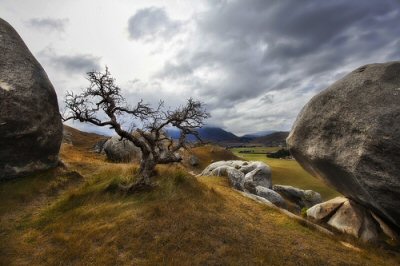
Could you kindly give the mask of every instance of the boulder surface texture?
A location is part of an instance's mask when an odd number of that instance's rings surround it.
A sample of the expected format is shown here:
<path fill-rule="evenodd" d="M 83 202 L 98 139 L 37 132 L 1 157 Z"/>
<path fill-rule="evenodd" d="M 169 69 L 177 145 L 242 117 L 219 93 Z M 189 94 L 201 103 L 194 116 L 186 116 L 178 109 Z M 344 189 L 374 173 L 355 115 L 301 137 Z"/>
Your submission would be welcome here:
<path fill-rule="evenodd" d="M 343 197 L 338 197 L 328 201 L 318 204 L 307 210 L 307 217 L 319 223 L 325 223 L 330 226 L 343 233 L 348 234 L 360 239 L 364 242 L 375 242 L 380 240 L 385 235 L 393 240 L 398 240 L 398 235 L 394 232 L 380 219 L 372 212 L 355 202 Z"/>
<path fill-rule="evenodd" d="M 12 178 L 39 170 L 51 168 L 58 164 L 58 156 L 63 134 L 61 119 L 55 91 L 44 70 L 31 53 L 17 32 L 5 21 L 0 18 L 0 148 L 0 180 Z"/>
<path fill-rule="evenodd" d="M 219 161 L 211 164 L 202 171 L 201 176 L 227 176 L 232 186 L 239 190 L 245 190 L 245 189 L 254 194 L 256 193 L 256 187 L 259 186 L 270 188 L 272 187 L 271 170 L 269 166 L 261 162 L 257 161 L 249 161 L 232 160 L 228 161 Z"/>
<path fill-rule="evenodd" d="M 274 185 L 272 189 L 276 192 L 278 193 L 291 202 L 295 204 L 300 207 L 300 209 L 305 207 L 309 208 L 313 206 L 322 202 L 321 194 L 312 190 L 304 190 L 290 186 L 280 185 Z"/>
<path fill-rule="evenodd" d="M 287 205 L 283 197 L 278 193 L 271 189 L 265 187 L 259 186 L 257 186 L 256 189 L 256 195 L 262 197 L 266 199 L 275 205 L 281 208 L 286 209 L 287 209 Z"/>
<path fill-rule="evenodd" d="M 399 232 L 400 228 L 400 62 L 390 62 L 382 64 L 371 64 L 358 68 L 313 98 L 303 109 L 299 115 L 287 140 L 288 145 L 291 153 L 300 164 L 313 175 L 321 178 L 347 197 L 371 210 Z"/>
<path fill-rule="evenodd" d="M 141 156 L 141 153 L 140 148 L 136 147 L 133 143 L 126 139 L 121 140 L 121 136 L 113 136 L 113 137 L 109 139 L 105 142 L 103 147 L 104 151 L 105 152 L 108 159 L 109 160 L 113 162 L 131 162 L 135 160 L 140 160 Z"/>

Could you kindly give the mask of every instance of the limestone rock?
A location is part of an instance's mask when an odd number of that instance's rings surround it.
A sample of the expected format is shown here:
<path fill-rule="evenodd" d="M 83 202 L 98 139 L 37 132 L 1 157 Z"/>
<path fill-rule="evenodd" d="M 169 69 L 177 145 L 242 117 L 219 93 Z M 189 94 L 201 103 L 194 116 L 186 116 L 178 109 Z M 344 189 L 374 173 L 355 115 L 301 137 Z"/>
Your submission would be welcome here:
<path fill-rule="evenodd" d="M 38 170 L 47 169 L 58 165 L 58 156 L 63 134 L 61 119 L 58 106 L 56 93 L 43 68 L 31 53 L 17 32 L 5 21 L 0 18 L 0 137 L 0 179 L 8 179 Z"/>
<path fill-rule="evenodd" d="M 330 226 L 343 233 L 351 235 L 359 239 L 364 242 L 369 242 L 386 241 L 385 235 L 394 241 L 398 241 L 398 235 L 380 218 L 361 205 L 351 200 L 344 197 L 338 197 L 323 203 L 318 204 L 307 210 L 307 217 L 319 223 L 325 223 Z"/>
<path fill-rule="evenodd" d="M 299 206 L 301 208 L 305 208 L 303 207 L 309 208 L 317 204 L 322 202 L 322 200 L 321 195 L 317 192 L 310 190 L 304 190 L 290 186 L 280 185 L 274 185 L 272 189 L 280 194 L 285 198 Z"/>
<path fill-rule="evenodd" d="M 303 109 L 299 115 L 287 140 L 288 145 L 291 153 L 300 164 L 313 175 L 321 178 L 334 187 L 345 196 L 351 198 L 371 210 L 388 223 L 395 227 L 396 231 L 400 232 L 400 103 L 400 61 L 381 64 L 374 64 L 366 65 L 355 70 L 313 98 Z"/>
<path fill-rule="evenodd" d="M 242 190 L 245 188 L 251 193 L 255 193 L 255 187 L 260 186 L 271 188 L 272 184 L 271 177 L 271 171 L 269 167 L 265 164 L 261 162 L 254 161 L 246 162 L 248 161 L 232 160 L 230 161 L 221 161 L 215 162 L 206 167 L 200 175 L 207 176 L 211 176 L 215 175 L 218 176 L 227 174 L 229 168 L 229 172 L 232 173 L 232 177 L 228 176 L 231 182 L 235 188 Z"/>
<path fill-rule="evenodd" d="M 140 148 L 136 147 L 133 143 L 126 139 L 121 140 L 120 136 L 113 136 L 112 138 L 108 139 L 105 143 L 103 148 L 106 155 L 109 160 L 113 162 L 130 162 L 134 160 L 138 160 L 139 161 L 141 157 L 141 152 Z"/>
<path fill-rule="evenodd" d="M 348 200 L 343 203 L 335 213 L 329 220 L 327 224 L 340 231 L 344 233 L 349 234 L 361 239 L 364 242 L 370 242 L 375 241 L 379 238 L 379 234 L 377 224 L 367 210 L 360 205 L 350 200 Z"/>
<path fill-rule="evenodd" d="M 259 186 L 258 185 L 255 189 L 256 193 L 255 194 L 266 199 L 275 205 L 281 208 L 287 209 L 287 205 L 285 201 L 280 194 L 276 192 L 271 189 L 265 187 Z"/>
<path fill-rule="evenodd" d="M 232 187 L 239 190 L 243 191 L 244 189 L 243 185 L 244 181 L 244 174 L 235 168 L 230 166 L 224 165 L 223 165 L 214 169 L 210 174 L 210 175 L 215 176 L 227 176 Z"/>
<path fill-rule="evenodd" d="M 349 201 L 345 201 L 342 205 L 330 219 L 327 224 L 331 226 L 344 233 L 350 234 L 356 237 L 359 237 L 359 232 L 363 223 L 362 211 L 353 204 L 352 205 Z"/>
<path fill-rule="evenodd" d="M 343 197 L 337 197 L 335 198 L 330 200 L 319 204 L 317 204 L 307 210 L 307 217 L 311 218 L 316 221 L 319 222 L 330 216 L 334 213 L 335 213 L 337 209 L 343 205 L 343 203 L 347 201 L 347 199 Z"/>

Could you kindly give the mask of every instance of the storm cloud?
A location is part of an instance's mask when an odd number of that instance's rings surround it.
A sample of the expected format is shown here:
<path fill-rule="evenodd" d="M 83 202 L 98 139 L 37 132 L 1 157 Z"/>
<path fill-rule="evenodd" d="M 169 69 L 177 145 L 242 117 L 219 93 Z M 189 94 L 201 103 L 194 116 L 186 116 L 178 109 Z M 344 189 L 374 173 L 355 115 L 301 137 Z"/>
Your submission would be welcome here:
<path fill-rule="evenodd" d="M 303 1 L 287 0 L 281 1 L 252 0 L 248 1 L 219 1 L 204 12 L 198 14 L 194 19 L 197 30 L 191 34 L 187 45 L 166 62 L 163 68 L 154 76 L 159 79 L 178 81 L 195 96 L 208 101 L 214 118 L 211 122 L 218 123 L 236 132 L 254 131 L 268 129 L 289 129 L 301 107 L 315 94 L 351 70 L 363 64 L 395 60 L 399 60 L 400 26 L 399 2 L 390 0 L 378 1 L 321 1 L 313 0 Z"/>
<path fill-rule="evenodd" d="M 212 0 L 186 1 L 159 0 L 145 1 L 122 1 L 90 0 L 81 2 L 56 0 L 46 1 L 1 0 L 0 15 L 18 30 L 29 48 L 46 70 L 60 96 L 67 90 L 76 91 L 87 84 L 85 73 L 91 70 L 100 70 L 107 64 L 129 101 L 133 103 L 141 98 L 155 105 L 160 99 L 173 108 L 184 103 L 185 99 L 192 97 L 205 103 L 212 116 L 207 122 L 238 134 L 269 130 L 289 130 L 302 107 L 315 95 L 354 69 L 364 64 L 400 60 L 400 0 L 338 0 L 332 1 L 310 0 Z"/>
<path fill-rule="evenodd" d="M 100 62 L 101 58 L 90 54 L 81 54 L 61 55 L 57 54 L 51 49 L 45 49 L 39 53 L 39 57 L 46 61 L 50 65 L 51 65 L 57 69 L 67 72 L 69 74 L 76 74 L 81 75 L 89 71 L 99 70 L 101 69 Z"/>
<path fill-rule="evenodd" d="M 61 19 L 47 18 L 33 18 L 26 21 L 26 24 L 30 26 L 31 27 L 36 28 L 40 30 L 53 31 L 64 32 L 65 30 L 66 25 L 68 24 L 69 20 L 65 18 Z"/>
<path fill-rule="evenodd" d="M 173 20 L 169 17 L 164 8 L 154 7 L 149 7 L 137 11 L 129 20 L 128 25 L 128 29 L 130 38 L 142 40 L 149 41 L 153 40 L 157 38 L 162 38 L 167 39 L 174 35 L 175 33 L 179 31 L 183 24 L 184 23 L 177 20 Z"/>

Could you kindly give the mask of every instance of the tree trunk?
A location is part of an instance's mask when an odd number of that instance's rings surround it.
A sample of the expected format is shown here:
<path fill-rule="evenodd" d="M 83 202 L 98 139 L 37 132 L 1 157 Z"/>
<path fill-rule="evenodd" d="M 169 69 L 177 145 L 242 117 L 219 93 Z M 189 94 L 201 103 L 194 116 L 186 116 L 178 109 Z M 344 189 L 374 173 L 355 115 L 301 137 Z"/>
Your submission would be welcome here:
<path fill-rule="evenodd" d="M 139 174 L 136 181 L 132 184 L 128 186 L 125 186 L 119 185 L 121 191 L 132 193 L 144 191 L 149 191 L 155 186 L 152 181 L 152 178 L 155 174 L 155 169 L 156 163 L 153 158 L 152 156 L 142 156 L 142 160 L 140 164 L 139 173 Z"/>
<path fill-rule="evenodd" d="M 156 163 L 155 163 L 153 158 L 149 157 L 147 158 L 142 158 L 142 159 L 139 170 L 139 174 L 138 178 L 137 183 L 142 183 L 150 185 L 152 180 L 151 180 L 155 173 L 155 169 Z"/>
<path fill-rule="evenodd" d="M 155 186 L 152 182 L 152 177 L 154 176 L 156 163 L 150 153 L 143 153 L 142 151 L 142 159 L 140 164 L 139 173 L 139 174 L 135 183 L 131 185 L 128 189 L 128 191 L 133 192 L 146 191 L 150 190 Z"/>

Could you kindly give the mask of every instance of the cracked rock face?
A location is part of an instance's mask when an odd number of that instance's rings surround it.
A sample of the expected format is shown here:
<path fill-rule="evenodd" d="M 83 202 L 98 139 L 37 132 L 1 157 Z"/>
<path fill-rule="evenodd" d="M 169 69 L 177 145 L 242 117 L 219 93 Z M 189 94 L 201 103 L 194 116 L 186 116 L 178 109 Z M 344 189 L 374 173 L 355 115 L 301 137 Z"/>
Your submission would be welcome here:
<path fill-rule="evenodd" d="M 301 165 L 312 174 L 324 180 L 344 195 L 372 211 L 399 232 L 400 228 L 400 62 L 388 62 L 390 63 L 366 65 L 355 70 L 313 98 L 303 109 L 299 115 L 287 140 L 290 152 Z"/>
<path fill-rule="evenodd" d="M 348 234 L 360 239 L 364 242 L 373 242 L 377 241 L 381 238 L 382 232 L 390 238 L 394 240 L 398 239 L 397 234 L 390 229 L 385 223 L 372 212 L 361 205 L 353 201 L 343 197 L 338 197 L 328 201 L 318 204 L 307 210 L 307 217 L 314 221 L 321 223 L 325 223 L 331 227 L 343 233 Z"/>
<path fill-rule="evenodd" d="M 0 137 L 0 179 L 8 179 L 39 170 L 47 169 L 56 166 L 58 162 L 58 155 L 62 137 L 62 125 L 55 91 L 44 70 L 31 53 L 17 32 L 5 21 L 0 18 Z"/>

